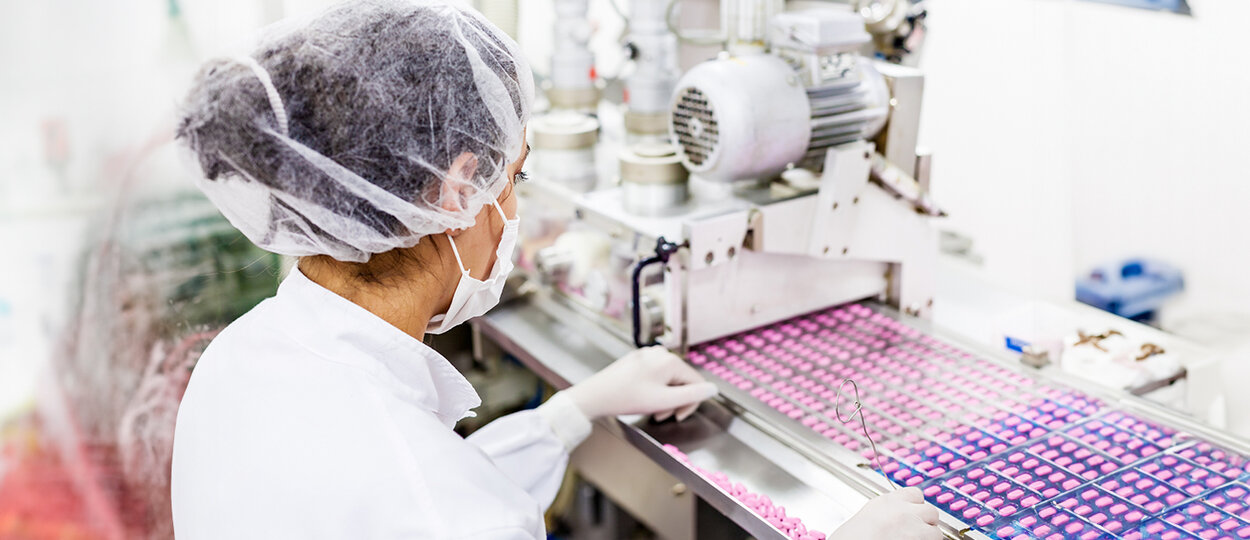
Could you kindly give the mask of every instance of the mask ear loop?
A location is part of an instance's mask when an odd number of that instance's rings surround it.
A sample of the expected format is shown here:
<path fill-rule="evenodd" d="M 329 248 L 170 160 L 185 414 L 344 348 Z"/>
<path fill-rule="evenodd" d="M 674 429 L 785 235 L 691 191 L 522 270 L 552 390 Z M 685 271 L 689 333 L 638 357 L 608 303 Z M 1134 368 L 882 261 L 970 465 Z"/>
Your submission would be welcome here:
<path fill-rule="evenodd" d="M 896 490 L 900 488 L 882 469 L 879 462 L 879 453 L 866 425 L 862 410 L 857 383 L 849 378 L 845 378 L 839 386 L 835 399 L 835 416 L 842 423 L 849 423 L 858 415 L 864 436 L 869 442 L 872 452 L 871 462 L 879 474 L 882 474 Z M 841 408 L 843 392 L 848 383 L 851 387 L 854 395 L 854 408 L 849 415 L 842 415 Z"/>
<path fill-rule="evenodd" d="M 506 214 L 503 210 L 502 207 L 496 199 L 492 198 L 491 201 L 492 203 L 499 213 L 505 224 L 510 221 Z"/>
<path fill-rule="evenodd" d="M 458 249 L 454 240 L 450 234 L 446 235 L 451 246 L 459 267 L 461 270 L 463 275 L 469 276 L 469 270 L 465 267 L 459 254 Z"/>
<path fill-rule="evenodd" d="M 454 239 L 448 233 L 447 237 L 452 248 L 458 264 L 461 270 L 463 275 L 470 275 L 468 269 L 464 266 Z M 492 203 L 500 214 L 506 225 L 507 221 L 509 221 L 500 204 L 496 200 L 492 199 Z"/>

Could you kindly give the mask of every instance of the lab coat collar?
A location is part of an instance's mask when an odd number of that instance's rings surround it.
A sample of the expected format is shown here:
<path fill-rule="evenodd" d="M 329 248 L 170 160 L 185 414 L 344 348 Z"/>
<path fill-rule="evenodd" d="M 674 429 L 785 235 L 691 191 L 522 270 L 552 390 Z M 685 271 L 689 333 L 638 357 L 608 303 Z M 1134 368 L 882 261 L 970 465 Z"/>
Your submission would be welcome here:
<path fill-rule="evenodd" d="M 308 279 L 296 267 L 283 281 L 274 300 L 278 308 L 284 310 L 283 320 L 291 322 L 282 329 L 312 352 L 330 361 L 355 365 L 370 373 L 400 398 L 430 412 L 451 429 L 460 419 L 475 416 L 470 410 L 482 404 L 480 398 L 470 383 L 439 353 L 365 309 Z"/>

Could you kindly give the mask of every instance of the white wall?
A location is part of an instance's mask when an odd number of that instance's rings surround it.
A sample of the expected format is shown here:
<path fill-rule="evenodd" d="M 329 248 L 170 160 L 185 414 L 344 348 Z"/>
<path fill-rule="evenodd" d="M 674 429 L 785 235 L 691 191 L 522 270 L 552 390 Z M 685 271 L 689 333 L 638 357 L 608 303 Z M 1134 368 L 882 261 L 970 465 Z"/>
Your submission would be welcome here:
<path fill-rule="evenodd" d="M 973 235 L 986 258 L 986 272 L 994 280 L 1026 294 L 1045 297 L 1071 297 L 1073 277 L 1096 264 L 1133 255 L 1156 257 L 1182 266 L 1189 290 L 1172 313 L 1195 314 L 1231 310 L 1250 311 L 1250 284 L 1241 271 L 1250 261 L 1250 248 L 1238 240 L 1249 229 L 1250 174 L 1243 163 L 1250 147 L 1250 75 L 1242 41 L 1250 3 L 1224 0 L 1191 0 L 1193 18 L 1071 0 L 945 0 L 931 3 L 931 30 L 922 64 L 928 79 L 922 140 L 935 151 L 933 183 L 936 198 L 952 212 L 949 227 Z"/>
<path fill-rule="evenodd" d="M 1070 294 L 1072 217 L 1067 172 L 1065 102 L 1064 28 L 1067 2 L 1024 0 L 946 0 L 930 4 L 930 31 L 921 64 L 926 73 L 926 93 L 922 120 L 921 143 L 934 151 L 932 186 L 935 198 L 950 213 L 948 227 L 976 238 L 976 248 L 985 256 L 986 275 L 998 284 L 1036 296 L 1051 297 Z"/>

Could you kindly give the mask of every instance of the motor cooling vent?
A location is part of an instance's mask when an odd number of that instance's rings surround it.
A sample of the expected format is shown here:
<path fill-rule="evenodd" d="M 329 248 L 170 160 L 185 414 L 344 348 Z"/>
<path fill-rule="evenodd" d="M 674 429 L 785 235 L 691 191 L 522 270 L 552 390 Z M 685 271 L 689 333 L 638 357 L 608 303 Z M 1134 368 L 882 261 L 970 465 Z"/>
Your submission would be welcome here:
<path fill-rule="evenodd" d="M 677 143 L 681 148 L 688 162 L 696 166 L 703 165 L 716 148 L 719 140 L 719 128 L 714 110 L 704 94 L 698 88 L 688 87 L 680 91 L 672 117 L 672 124 Z"/>

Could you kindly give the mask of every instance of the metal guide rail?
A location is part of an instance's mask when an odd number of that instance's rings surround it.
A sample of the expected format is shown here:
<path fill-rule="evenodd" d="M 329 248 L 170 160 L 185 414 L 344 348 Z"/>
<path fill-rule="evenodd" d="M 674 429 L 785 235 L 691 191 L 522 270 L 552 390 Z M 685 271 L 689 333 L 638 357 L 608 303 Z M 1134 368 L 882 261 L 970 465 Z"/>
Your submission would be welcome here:
<path fill-rule="evenodd" d="M 920 487 L 927 499 L 970 532 L 1001 539 L 1250 539 L 1250 459 L 1196 435 L 1135 415 L 1101 399 L 1053 381 L 1031 377 L 980 358 L 901 322 L 885 308 L 869 302 L 831 308 L 697 346 L 687 353 L 687 360 L 733 388 L 745 408 L 768 407 L 871 462 L 873 452 L 858 423 L 842 424 L 834 413 L 836 392 L 843 379 L 854 379 L 862 391 L 862 413 L 879 453 L 879 472 L 899 485 Z"/>

